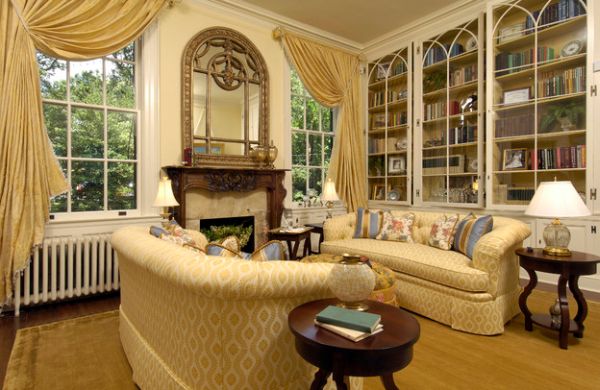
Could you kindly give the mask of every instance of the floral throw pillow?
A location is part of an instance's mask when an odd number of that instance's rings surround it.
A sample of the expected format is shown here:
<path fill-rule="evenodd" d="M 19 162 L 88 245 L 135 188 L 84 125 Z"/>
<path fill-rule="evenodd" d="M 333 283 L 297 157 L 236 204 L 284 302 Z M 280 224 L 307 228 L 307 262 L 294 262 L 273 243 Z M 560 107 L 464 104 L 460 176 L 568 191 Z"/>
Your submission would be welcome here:
<path fill-rule="evenodd" d="M 408 213 L 398 217 L 393 216 L 391 212 L 385 211 L 383 214 L 383 222 L 379 233 L 375 238 L 379 240 L 384 240 L 406 242 L 410 243 L 414 242 L 412 236 L 412 229 L 415 218 L 415 213 Z"/>
<path fill-rule="evenodd" d="M 433 223 L 428 241 L 428 243 L 430 246 L 445 250 L 449 250 L 451 249 L 454 238 L 455 229 L 458 221 L 458 213 L 457 215 L 447 216 L 443 216 L 439 219 Z"/>

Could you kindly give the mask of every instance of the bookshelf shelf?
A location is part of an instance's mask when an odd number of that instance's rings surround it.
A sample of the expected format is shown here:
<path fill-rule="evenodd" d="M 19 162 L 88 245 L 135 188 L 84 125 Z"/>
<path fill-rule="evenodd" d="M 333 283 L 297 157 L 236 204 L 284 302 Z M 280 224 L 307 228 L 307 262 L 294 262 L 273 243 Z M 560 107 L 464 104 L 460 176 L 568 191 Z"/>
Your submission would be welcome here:
<path fill-rule="evenodd" d="M 571 130 L 569 131 L 563 131 L 547 133 L 538 133 L 537 136 L 538 140 L 550 140 L 559 139 L 567 137 L 571 137 L 579 135 L 585 135 L 586 130 Z M 525 135 L 506 137 L 501 137 L 495 138 L 494 142 L 499 143 L 515 142 L 524 141 L 530 141 L 535 140 L 537 134 L 528 134 L 530 135 Z"/>
<path fill-rule="evenodd" d="M 550 71 L 564 66 L 568 66 L 580 63 L 585 63 L 586 53 L 579 54 L 567 57 L 562 57 L 557 59 L 539 62 L 537 68 L 540 71 Z M 496 77 L 496 81 L 505 82 L 511 81 L 525 77 L 532 77 L 534 74 L 533 64 L 528 64 L 522 66 L 502 69 L 494 71 L 497 74 L 523 68 L 523 70 L 501 75 Z"/>
<path fill-rule="evenodd" d="M 576 93 L 566 94 L 535 99 L 531 99 L 526 102 L 522 103 L 512 104 L 500 104 L 494 105 L 495 111 L 500 111 L 511 110 L 525 107 L 532 106 L 537 103 L 540 104 L 545 104 L 563 101 L 564 100 L 585 96 L 587 92 L 578 92 Z"/>

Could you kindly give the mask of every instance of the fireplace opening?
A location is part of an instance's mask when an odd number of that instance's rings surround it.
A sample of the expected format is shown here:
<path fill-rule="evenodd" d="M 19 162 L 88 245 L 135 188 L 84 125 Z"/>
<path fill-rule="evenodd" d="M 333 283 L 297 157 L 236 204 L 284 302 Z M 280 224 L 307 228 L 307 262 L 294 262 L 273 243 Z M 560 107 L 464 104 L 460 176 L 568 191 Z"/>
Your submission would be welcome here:
<path fill-rule="evenodd" d="M 242 242 L 242 251 L 249 253 L 253 252 L 255 248 L 254 216 L 241 216 L 239 217 L 209 218 L 200 219 L 199 224 L 199 228 L 202 233 L 206 235 L 209 241 L 216 241 L 231 235 L 237 236 Z"/>

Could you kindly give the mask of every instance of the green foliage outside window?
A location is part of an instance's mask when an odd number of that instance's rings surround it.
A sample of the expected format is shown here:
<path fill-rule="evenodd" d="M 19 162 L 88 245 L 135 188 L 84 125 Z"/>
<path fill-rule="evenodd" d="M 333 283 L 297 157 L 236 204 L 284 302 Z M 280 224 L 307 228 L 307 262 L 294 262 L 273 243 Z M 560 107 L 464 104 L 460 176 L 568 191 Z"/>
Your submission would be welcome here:
<path fill-rule="evenodd" d="M 64 174 L 70 180 L 71 186 L 69 193 L 53 198 L 50 212 L 67 212 L 70 196 L 71 211 L 91 211 L 133 209 L 137 207 L 136 202 L 137 152 L 136 148 L 137 125 L 135 74 L 135 44 L 132 44 L 104 59 L 81 62 L 68 62 L 37 54 L 39 68 L 41 93 L 44 100 L 44 114 L 47 131 Z M 67 66 L 70 76 L 67 81 Z"/>
<path fill-rule="evenodd" d="M 333 144 L 333 125 L 332 121 L 333 113 L 331 109 L 321 105 L 312 98 L 304 87 L 297 73 L 292 70 L 291 75 L 291 116 L 292 138 L 292 197 L 294 201 L 302 201 L 306 195 L 311 197 L 320 195 L 330 161 Z"/>

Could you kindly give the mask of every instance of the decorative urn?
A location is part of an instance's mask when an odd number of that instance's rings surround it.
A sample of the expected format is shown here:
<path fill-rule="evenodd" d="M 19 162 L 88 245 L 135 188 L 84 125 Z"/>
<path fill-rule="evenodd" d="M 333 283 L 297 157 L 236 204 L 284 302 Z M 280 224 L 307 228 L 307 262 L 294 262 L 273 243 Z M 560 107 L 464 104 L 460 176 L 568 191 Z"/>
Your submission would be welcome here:
<path fill-rule="evenodd" d="M 345 308 L 363 311 L 368 309 L 368 305 L 365 302 L 372 292 L 376 282 L 376 277 L 370 266 L 357 255 L 344 254 L 342 260 L 333 266 L 328 277 L 327 282 L 330 289 L 337 298 L 341 301 L 338 305 Z"/>

